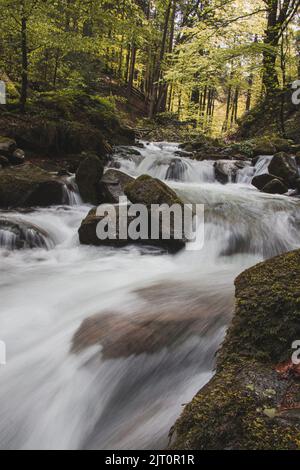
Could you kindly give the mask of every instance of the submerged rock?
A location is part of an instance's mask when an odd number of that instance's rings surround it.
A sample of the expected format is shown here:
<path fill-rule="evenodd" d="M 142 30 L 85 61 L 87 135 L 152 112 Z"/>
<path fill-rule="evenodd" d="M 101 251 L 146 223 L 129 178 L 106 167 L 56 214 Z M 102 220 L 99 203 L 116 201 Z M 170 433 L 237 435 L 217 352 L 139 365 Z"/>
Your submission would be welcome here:
<path fill-rule="evenodd" d="M 300 448 L 300 421 L 299 408 L 300 384 L 297 374 L 283 366 L 291 362 L 292 355 L 295 351 L 292 346 L 295 340 L 300 338 L 300 250 L 271 259 L 248 270 L 236 278 L 236 312 L 224 343 L 218 355 L 216 375 L 196 396 L 186 408 L 172 430 L 171 448 L 178 449 L 217 450 L 221 449 L 274 450 L 291 450 Z M 282 369 L 288 373 L 287 377 L 282 374 Z"/>
<path fill-rule="evenodd" d="M 78 186 L 79 191 L 83 201 L 89 203 L 97 205 L 101 202 L 100 181 L 103 175 L 104 169 L 104 165 L 102 161 L 95 155 L 91 155 L 84 159 L 81 163 L 76 173 L 76 182 Z"/>
<path fill-rule="evenodd" d="M 43 230 L 36 226 L 26 221 L 2 217 L 0 219 L 0 247 L 12 250 L 42 248 L 48 248 L 53 245 L 48 234 Z"/>
<path fill-rule="evenodd" d="M 64 184 L 61 180 L 31 164 L 27 164 L 18 167 L 3 169 L 0 174 L 0 208 L 23 207 L 41 206 L 43 207 L 62 204 L 64 200 Z"/>
<path fill-rule="evenodd" d="M 228 320 L 226 313 L 231 310 L 231 302 L 219 293 L 220 302 L 216 302 L 217 293 L 212 299 L 209 295 L 199 303 L 199 298 L 202 294 L 201 286 L 193 284 L 173 281 L 156 284 L 138 290 L 134 293 L 139 296 L 139 307 L 130 310 L 130 314 L 122 314 L 115 311 L 106 311 L 94 316 L 85 319 L 73 337 L 71 351 L 77 354 L 92 346 L 101 346 L 102 359 L 109 359 L 144 354 L 155 354 L 165 348 L 176 348 L 189 338 L 197 336 L 202 337 L 213 334 L 221 329 Z"/>

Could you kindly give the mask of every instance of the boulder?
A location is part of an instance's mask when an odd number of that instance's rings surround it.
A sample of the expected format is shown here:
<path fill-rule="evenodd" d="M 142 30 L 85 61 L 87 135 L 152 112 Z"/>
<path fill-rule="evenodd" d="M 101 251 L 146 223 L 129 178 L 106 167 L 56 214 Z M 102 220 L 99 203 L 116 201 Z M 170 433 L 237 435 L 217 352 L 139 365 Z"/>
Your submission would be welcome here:
<path fill-rule="evenodd" d="M 133 145 L 135 144 L 136 134 L 134 129 L 127 126 L 120 126 L 118 130 L 118 132 L 113 139 L 112 138 L 114 144 L 121 145 Z"/>
<path fill-rule="evenodd" d="M 220 160 L 215 162 L 214 166 L 215 172 L 215 176 L 218 181 L 223 184 L 226 184 L 230 182 L 234 183 L 236 180 L 238 171 L 250 165 L 250 161 L 234 161 Z"/>
<path fill-rule="evenodd" d="M 103 176 L 101 180 L 101 187 L 102 201 L 106 203 L 119 203 L 119 198 L 125 195 L 124 188 L 125 190 L 126 185 L 134 181 L 134 178 L 116 169 L 108 169 Z"/>
<path fill-rule="evenodd" d="M 290 152 L 293 150 L 292 145 L 290 140 L 278 137 L 272 139 L 272 143 L 273 143 L 276 149 L 276 152 Z"/>
<path fill-rule="evenodd" d="M 122 313 L 115 311 L 103 311 L 84 320 L 75 334 L 72 341 L 72 352 L 77 354 L 92 346 L 101 345 L 101 353 L 102 359 L 109 359 L 144 354 L 155 354 L 165 348 L 171 349 L 180 347 L 188 338 L 202 337 L 215 334 L 228 323 L 233 303 L 232 295 L 224 296 L 224 292 L 219 292 L 212 296 L 203 294 L 203 283 L 182 280 L 176 281 L 161 281 L 136 290 L 132 293 L 139 298 L 138 304 L 130 305 L 130 315 L 124 314 L 124 305 L 122 305 Z M 207 357 L 202 357 L 207 366 Z M 212 351 L 211 356 L 215 355 Z"/>
<path fill-rule="evenodd" d="M 257 189 L 261 190 L 269 183 L 276 179 L 276 176 L 273 175 L 268 173 L 265 173 L 254 177 L 252 180 L 252 185 L 256 187 Z"/>
<path fill-rule="evenodd" d="M 42 153 L 51 157 L 71 154 L 79 154 L 84 151 L 87 152 L 94 152 L 101 156 L 104 156 L 111 151 L 111 147 L 107 143 L 101 132 L 96 128 L 87 124 L 86 125 L 75 121 L 69 121 L 60 119 L 55 121 L 51 120 L 41 120 L 39 122 L 33 121 L 28 126 L 28 122 L 19 122 L 17 126 L 11 129 L 11 133 L 13 137 L 22 148 L 38 154 Z"/>
<path fill-rule="evenodd" d="M 3 248 L 11 250 L 42 248 L 47 249 L 54 245 L 46 232 L 38 227 L 26 221 L 13 218 L 8 218 L 1 216 L 0 219 L 0 248 Z"/>
<path fill-rule="evenodd" d="M 84 202 L 94 204 L 96 205 L 100 203 L 101 199 L 100 188 L 100 181 L 103 175 L 104 170 L 104 166 L 102 161 L 95 155 L 91 155 L 83 160 L 80 165 L 76 173 L 76 181 L 81 196 Z"/>
<path fill-rule="evenodd" d="M 185 162 L 180 158 L 173 158 L 171 162 L 167 171 L 166 176 L 166 180 L 177 181 L 183 181 L 184 179 L 185 173 L 187 172 L 188 166 L 186 162 Z"/>
<path fill-rule="evenodd" d="M 265 138 L 261 138 L 261 139 L 256 140 L 253 145 L 253 155 L 254 157 L 258 156 L 269 155 L 274 155 L 276 152 L 276 146 L 269 139 Z"/>
<path fill-rule="evenodd" d="M 286 185 L 290 188 L 294 188 L 294 184 L 295 180 L 298 176 L 298 172 L 297 167 L 292 157 L 283 152 L 275 154 L 271 161 L 268 168 L 269 172 L 277 177 L 282 179 Z"/>
<path fill-rule="evenodd" d="M 6 157 L 10 156 L 17 148 L 17 144 L 16 144 L 15 140 L 5 137 L 0 137 L 0 154 Z"/>
<path fill-rule="evenodd" d="M 64 183 L 59 179 L 37 167 L 31 164 L 24 165 L 5 169 L 0 172 L 0 208 L 24 207 L 41 206 L 43 207 L 62 204 L 64 200 Z"/>
<path fill-rule="evenodd" d="M 143 175 L 138 178 L 132 182 L 127 185 L 124 189 L 126 195 L 131 202 L 135 204 L 142 204 L 146 205 L 157 204 L 166 204 L 170 206 L 174 204 L 183 204 L 182 202 L 175 192 L 171 188 L 161 181 L 150 176 L 146 175 Z"/>
<path fill-rule="evenodd" d="M 129 231 L 130 224 L 137 218 L 133 216 L 128 216 L 127 210 L 129 206 L 112 205 L 104 204 L 100 207 L 105 215 L 98 215 L 96 208 L 92 209 L 82 223 L 79 229 L 79 239 L 81 244 L 87 245 L 123 247 L 129 244 L 147 245 L 162 248 L 171 253 L 175 253 L 181 250 L 185 245 L 187 241 L 183 233 L 177 235 L 175 221 L 172 216 L 170 226 L 164 220 L 161 214 L 157 213 L 157 218 L 154 217 L 154 211 L 151 212 L 150 209 L 146 208 L 145 221 L 146 228 L 142 227 L 143 233 L 143 237 L 135 238 L 131 237 Z M 112 221 L 112 230 L 109 237 L 104 239 L 100 239 L 97 233 L 98 224 L 105 219 Z M 120 226 L 125 227 L 127 235 L 124 240 L 120 235 Z M 114 225 L 113 216 L 110 211 L 114 208 L 116 219 L 116 225 Z M 151 236 L 155 228 L 158 234 L 157 239 Z M 168 209 L 164 208 L 162 212 L 166 213 Z M 183 222 L 181 218 L 180 225 Z"/>
<path fill-rule="evenodd" d="M 288 192 L 288 188 L 282 181 L 282 180 L 275 178 L 264 186 L 262 190 L 263 192 L 271 194 L 284 194 Z"/>
<path fill-rule="evenodd" d="M 172 429 L 171 449 L 199 450 L 299 450 L 300 428 L 299 398 L 300 394 L 300 366 L 292 363 L 291 359 L 294 352 L 293 343 L 300 338 L 300 293 L 299 289 L 300 275 L 300 250 L 268 260 L 246 271 L 236 279 L 236 308 L 235 315 L 217 359 L 216 375 L 196 396 L 191 403 L 186 406 L 180 418 Z"/>

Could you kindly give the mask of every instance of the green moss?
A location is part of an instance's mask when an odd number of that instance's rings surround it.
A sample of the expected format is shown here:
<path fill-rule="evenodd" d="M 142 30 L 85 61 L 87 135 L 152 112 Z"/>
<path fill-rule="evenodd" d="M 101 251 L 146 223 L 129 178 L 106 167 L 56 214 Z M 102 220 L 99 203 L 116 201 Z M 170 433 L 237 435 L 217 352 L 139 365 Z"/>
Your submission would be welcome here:
<path fill-rule="evenodd" d="M 170 207 L 174 204 L 184 204 L 174 191 L 163 182 L 148 175 L 143 175 L 138 178 L 132 182 L 127 185 L 124 189 L 126 195 L 132 203 L 149 205 L 154 204 L 168 204 Z"/>
<path fill-rule="evenodd" d="M 292 354 L 291 346 L 294 340 L 300 337 L 300 289 L 299 285 L 300 273 L 300 251 L 296 251 L 272 259 L 258 265 L 242 273 L 236 280 L 236 313 L 219 357 L 219 363 L 233 360 L 232 355 L 245 356 L 251 358 L 262 359 L 271 363 L 287 360 Z"/>
<path fill-rule="evenodd" d="M 300 382 L 293 379 L 283 381 L 275 370 L 275 363 L 291 358 L 292 351 L 291 345 L 300 335 L 300 251 L 296 251 L 275 258 L 248 270 L 239 276 L 236 281 L 236 313 L 221 350 L 218 355 L 216 376 L 198 394 L 186 408 L 173 429 L 172 448 L 191 449 L 300 449 L 300 420 L 291 418 L 285 408 L 289 407 L 297 411 L 299 407 Z"/>

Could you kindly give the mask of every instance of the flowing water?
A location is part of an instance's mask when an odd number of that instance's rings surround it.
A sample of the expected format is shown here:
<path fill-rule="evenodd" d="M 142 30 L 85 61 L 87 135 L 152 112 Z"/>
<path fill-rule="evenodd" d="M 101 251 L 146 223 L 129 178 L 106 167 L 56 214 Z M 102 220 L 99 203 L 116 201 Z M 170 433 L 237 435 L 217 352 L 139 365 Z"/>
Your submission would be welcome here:
<path fill-rule="evenodd" d="M 251 177 L 261 169 L 262 161 L 254 168 L 249 166 L 238 174 L 237 184 L 222 185 L 215 182 L 213 162 L 194 162 L 178 156 L 178 145 L 165 143 L 146 145 L 139 154 L 130 155 L 120 149 L 113 158 L 123 170 L 135 176 L 146 172 L 167 181 L 185 201 L 206 204 L 205 245 L 201 251 L 184 251 L 172 256 L 153 248 L 129 247 L 120 249 L 79 246 L 77 230 L 90 207 L 81 203 L 72 181 L 67 191 L 69 205 L 35 210 L 28 213 L 4 213 L 5 217 L 25 221 L 43 230 L 52 242 L 45 248 L 12 250 L 14 243 L 2 234 L 0 238 L 1 287 L 0 340 L 5 341 L 7 349 L 7 364 L 0 367 L 0 447 L 7 449 L 119 449 L 164 448 L 168 441 L 168 432 L 186 403 L 212 377 L 215 353 L 221 343 L 232 314 L 234 301 L 233 280 L 241 271 L 263 259 L 300 246 L 300 205 L 297 199 L 260 193 L 250 185 Z M 92 317 L 96 319 L 90 328 L 90 334 L 97 332 L 101 342 L 75 351 L 73 337 L 84 320 Z"/>

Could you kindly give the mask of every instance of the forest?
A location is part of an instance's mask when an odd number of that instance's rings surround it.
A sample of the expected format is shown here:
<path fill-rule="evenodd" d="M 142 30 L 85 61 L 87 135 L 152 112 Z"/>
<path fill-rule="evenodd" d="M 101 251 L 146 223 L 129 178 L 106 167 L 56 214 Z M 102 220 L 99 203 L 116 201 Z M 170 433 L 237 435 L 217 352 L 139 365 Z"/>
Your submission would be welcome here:
<path fill-rule="evenodd" d="M 141 465 L 136 450 L 151 451 L 153 462 L 173 464 L 173 450 L 183 463 L 188 450 L 191 463 L 201 450 L 300 450 L 300 0 L 0 0 L 0 450 L 87 450 L 118 451 L 105 457 L 118 464 Z"/>
<path fill-rule="evenodd" d="M 0 68 L 2 77 L 7 81 L 8 99 L 19 104 L 20 110 L 24 111 L 35 94 L 55 92 L 63 94 L 88 92 L 99 93 L 104 85 L 103 80 L 105 75 L 122 89 L 125 97 L 136 90 L 140 92 L 149 118 L 161 113 L 168 113 L 181 120 L 193 120 L 199 128 L 215 134 L 225 133 L 236 126 L 237 121 L 245 112 L 249 112 L 264 97 L 279 92 L 286 89 L 300 76 L 299 1 L 285 1 L 261 0 L 254 2 L 243 0 L 173 0 L 167 1 L 127 0 L 121 1 L 63 0 L 59 1 L 29 0 L 15 2 L 2 0 L 0 4 L 1 32 L 1 45 Z"/>

